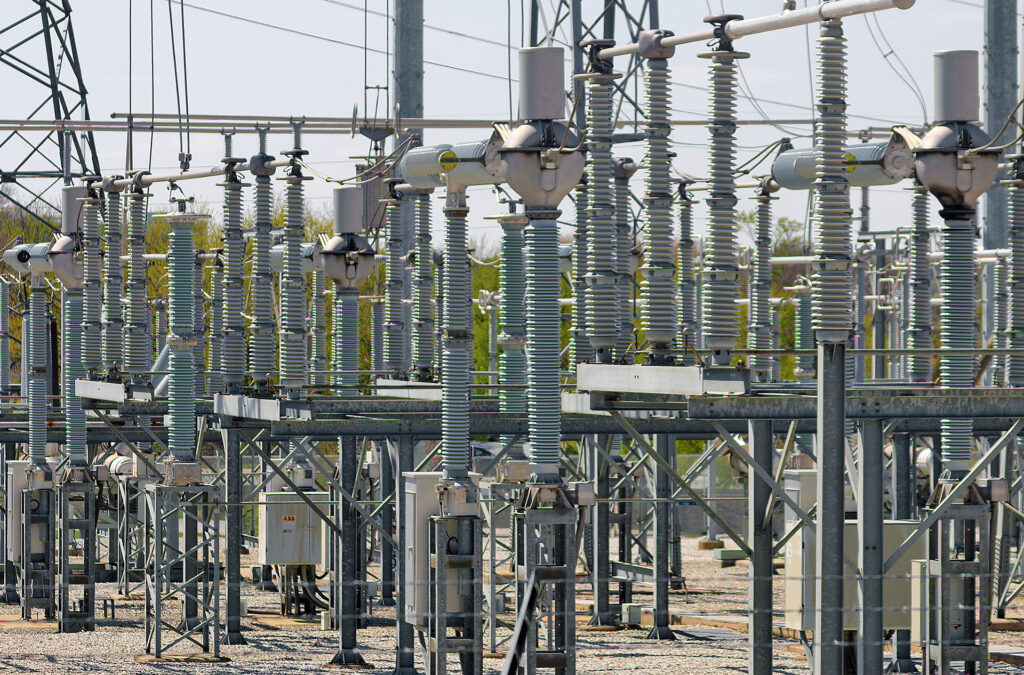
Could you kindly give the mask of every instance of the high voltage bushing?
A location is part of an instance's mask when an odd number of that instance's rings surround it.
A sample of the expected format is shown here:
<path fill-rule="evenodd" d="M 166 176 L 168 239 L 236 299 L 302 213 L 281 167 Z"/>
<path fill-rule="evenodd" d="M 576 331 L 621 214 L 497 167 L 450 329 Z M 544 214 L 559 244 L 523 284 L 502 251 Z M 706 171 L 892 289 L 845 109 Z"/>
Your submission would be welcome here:
<path fill-rule="evenodd" d="M 414 379 L 424 381 L 433 379 L 433 364 L 435 348 L 434 335 L 436 328 L 434 304 L 434 266 L 432 245 L 430 197 L 433 191 L 421 190 L 416 192 L 415 267 L 413 278 L 414 309 L 412 355 Z"/>
<path fill-rule="evenodd" d="M 572 350 L 572 365 L 593 360 L 593 350 L 588 336 L 587 301 L 588 297 L 587 282 L 588 256 L 589 205 L 587 176 L 583 175 L 575 190 L 576 224 L 573 235 L 572 263 L 573 269 L 573 293 L 575 300 L 573 305 Z"/>
<path fill-rule="evenodd" d="M 613 161 L 615 194 L 616 250 L 616 264 L 619 280 L 615 287 L 617 299 L 619 324 L 614 356 L 617 361 L 624 360 L 633 343 L 634 266 L 633 261 L 634 251 L 633 220 L 631 207 L 632 195 L 628 183 L 638 168 L 631 158 L 617 158 Z"/>
<path fill-rule="evenodd" d="M 812 325 L 812 302 L 809 293 L 809 287 L 804 287 L 808 292 L 797 294 L 794 299 L 795 308 L 794 317 L 794 340 L 795 348 L 799 350 L 813 350 L 815 346 Z M 796 376 L 812 377 L 814 373 L 814 355 L 807 354 L 796 357 Z"/>
<path fill-rule="evenodd" d="M 222 368 L 224 345 L 224 296 L 225 272 L 221 253 L 217 253 L 212 262 L 210 273 L 209 328 L 207 369 L 205 374 L 210 395 L 223 392 L 224 380 Z M 197 277 L 202 281 L 202 268 L 197 265 Z M 197 335 L 197 343 L 201 342 Z M 199 318 L 203 317 L 200 311 Z M 204 362 L 199 358 L 199 363 Z M 196 377 L 202 377 L 201 373 Z"/>
<path fill-rule="evenodd" d="M 89 192 L 82 205 L 81 252 L 84 278 L 83 295 L 82 344 L 82 361 L 88 375 L 98 372 L 102 365 L 102 312 L 103 308 L 102 293 L 102 278 L 103 256 L 101 249 L 100 226 L 100 210 L 103 203 L 95 189 L 90 187 Z"/>
<path fill-rule="evenodd" d="M 303 183 L 312 178 L 302 175 L 299 160 L 309 152 L 301 148 L 301 123 L 294 126 L 294 148 L 281 153 L 293 159 L 288 175 L 283 178 L 286 182 L 286 214 L 282 240 L 284 245 L 283 269 L 280 282 L 279 370 L 281 387 L 291 396 L 297 396 L 300 389 L 306 385 L 306 310 L 305 275 L 302 268 L 302 245 L 305 221 L 305 208 Z"/>
<path fill-rule="evenodd" d="M 397 373 L 401 372 L 404 359 L 405 336 L 404 311 L 404 269 L 405 265 L 403 248 L 404 238 L 403 206 L 404 200 L 400 198 L 387 199 L 387 260 L 385 292 L 385 369 Z"/>
<path fill-rule="evenodd" d="M 102 353 L 103 365 L 109 373 L 117 372 L 123 365 L 123 347 L 122 343 L 123 319 L 121 301 L 124 296 L 124 280 L 121 262 L 123 235 L 123 226 L 121 196 L 119 192 L 113 190 L 112 182 L 105 179 L 102 185 L 107 192 L 106 225 L 105 229 L 106 249 L 103 261 L 104 271 L 102 324 Z"/>
<path fill-rule="evenodd" d="M 712 350 L 712 360 L 717 364 L 728 364 L 731 360 L 730 352 L 736 345 L 739 326 L 739 265 L 736 234 L 735 154 L 737 65 L 735 60 L 748 58 L 749 54 L 733 51 L 731 40 L 722 37 L 713 52 L 699 54 L 703 58 L 710 59 L 709 75 L 710 81 L 709 129 L 710 135 L 709 228 L 705 245 L 702 293 L 703 308 L 702 327 L 704 346 Z M 704 20 L 717 25 L 734 17 L 726 15 L 709 17 Z"/>
<path fill-rule="evenodd" d="M 1008 341 L 1007 328 L 1008 324 L 1009 278 L 1009 261 L 1001 256 L 995 263 L 993 279 L 993 301 L 994 305 L 993 324 L 993 347 L 1000 349 L 1007 349 Z M 995 354 L 992 360 L 993 386 L 1006 386 L 1006 369 L 1007 357 L 1003 354 Z"/>
<path fill-rule="evenodd" d="M 314 270 L 311 280 L 311 289 L 309 307 L 309 317 L 310 361 L 312 372 L 309 377 L 309 384 L 320 387 L 327 384 L 327 377 L 325 373 L 327 369 L 326 333 L 326 299 L 324 277 Z"/>
<path fill-rule="evenodd" d="M 48 357 L 47 301 L 45 280 L 42 274 L 33 273 L 31 277 L 31 287 L 29 299 L 28 354 L 28 374 L 22 373 L 23 390 L 26 381 L 28 388 L 29 422 L 29 434 L 28 457 L 34 467 L 46 467 L 46 459 L 47 381 L 50 366 L 47 361 Z"/>
<path fill-rule="evenodd" d="M 923 186 L 917 185 L 914 189 L 912 204 L 913 212 L 913 229 L 909 243 L 909 263 L 911 320 L 909 330 L 911 349 L 929 349 L 933 347 L 931 329 L 931 280 L 929 214 L 928 192 Z M 932 381 L 932 357 L 928 354 L 915 354 L 910 357 L 910 381 L 921 383 Z"/>
<path fill-rule="evenodd" d="M 678 188 L 678 211 L 680 227 L 679 238 L 678 280 L 679 290 L 679 328 L 678 341 L 681 348 L 698 346 L 699 329 L 695 245 L 693 229 L 693 198 L 687 191 L 688 182 L 680 181 Z M 684 354 L 682 358 L 685 363 L 690 363 L 693 358 Z"/>
<path fill-rule="evenodd" d="M 501 350 L 499 357 L 499 410 L 504 413 L 514 413 L 525 414 L 527 410 L 526 398 L 525 311 L 525 243 L 523 229 L 527 220 L 523 214 L 507 214 L 497 217 L 502 229 L 500 278 L 501 304 L 499 317 L 500 329 L 498 340 Z M 514 457 L 522 458 L 522 442 L 517 442 L 509 453 Z M 506 444 L 512 441 L 512 437 L 501 437 Z"/>
<path fill-rule="evenodd" d="M 128 269 L 125 291 L 127 302 L 124 325 L 124 368 L 131 372 L 131 380 L 139 381 L 145 378 L 142 373 L 151 367 L 152 341 L 150 330 L 150 316 L 147 298 L 147 262 L 144 258 L 145 250 L 145 235 L 148 224 L 147 203 L 148 195 L 139 188 L 126 194 L 128 201 L 127 243 Z M 108 297 L 108 302 L 117 302 L 117 298 Z"/>
<path fill-rule="evenodd" d="M 195 370 L 194 384 L 196 397 L 202 397 L 207 395 L 207 374 L 205 370 L 205 348 L 209 335 L 205 313 L 207 303 L 204 288 L 204 276 L 203 251 L 196 251 L 194 258 L 195 272 L 193 279 L 194 325 L 193 330 L 193 366 Z M 219 341 L 219 335 L 213 335 L 212 339 Z"/>
<path fill-rule="evenodd" d="M 242 201 L 242 189 L 249 185 L 242 183 L 234 168 L 245 160 L 233 156 L 232 134 L 225 134 L 225 155 L 222 161 L 226 166 L 224 182 L 220 183 L 224 193 L 222 239 L 223 247 L 221 258 L 223 265 L 223 330 L 221 358 L 215 367 L 222 371 L 224 383 L 230 392 L 237 392 L 242 384 L 246 369 L 246 347 L 245 324 L 243 313 L 245 308 L 244 269 L 243 264 L 245 247 L 242 229 L 243 216 Z"/>
<path fill-rule="evenodd" d="M 1010 294 L 1007 331 L 1009 348 L 1015 350 L 1024 349 L 1024 186 L 1021 171 L 1017 169 L 1015 179 L 1010 182 L 1008 193 L 1009 201 L 1009 243 L 1011 251 L 1009 281 Z M 1007 381 L 1009 385 L 1019 387 L 1024 386 L 1024 354 L 1012 353 L 1008 359 L 1008 368 Z M 1022 161 L 1018 159 L 1016 165 Z"/>
<path fill-rule="evenodd" d="M 770 178 L 765 178 L 758 192 L 757 199 L 755 243 L 756 250 L 752 266 L 749 294 L 749 323 L 747 343 L 748 348 L 756 350 L 772 349 L 772 314 L 771 301 L 772 279 L 772 225 L 771 192 L 778 188 Z M 758 382 L 771 382 L 773 357 L 766 355 L 751 354 L 749 367 Z"/>
<path fill-rule="evenodd" d="M 4 280 L 0 278 L 0 365 L 0 394 L 7 394 L 10 390 L 10 362 L 9 315 L 10 285 Z"/>
<path fill-rule="evenodd" d="M 617 302 L 617 286 L 620 282 L 616 246 L 617 237 L 614 208 L 612 152 L 612 137 L 614 129 L 613 81 L 622 75 L 613 74 L 611 60 L 599 60 L 595 56 L 605 41 L 595 41 L 591 50 L 590 73 L 586 74 L 587 136 L 589 169 L 586 190 L 587 203 L 585 233 L 585 257 L 587 266 L 585 304 L 586 335 L 597 359 L 603 362 L 610 362 L 620 329 Z"/>
<path fill-rule="evenodd" d="M 167 260 L 168 276 L 169 327 L 167 342 L 169 348 L 168 401 L 169 425 L 167 447 L 173 461 L 195 462 L 196 432 L 196 373 L 194 359 L 195 333 L 195 308 L 194 293 L 197 268 L 193 228 L 203 215 L 175 213 L 166 215 L 170 228 Z"/>
<path fill-rule="evenodd" d="M 646 59 L 644 98 L 647 109 L 648 121 L 644 129 L 646 138 L 644 211 L 646 224 L 646 234 L 642 289 L 645 301 L 642 307 L 641 320 L 649 346 L 649 357 L 652 362 L 663 362 L 671 360 L 670 348 L 677 331 L 677 318 L 674 283 L 675 266 L 673 244 L 671 165 L 673 155 L 670 146 L 670 111 L 671 97 L 667 59 L 674 55 L 674 47 L 662 46 L 661 39 L 673 33 L 660 30 L 651 30 L 640 33 L 638 55 Z"/>
<path fill-rule="evenodd" d="M 275 370 L 276 341 L 275 336 L 276 323 L 273 303 L 274 293 L 273 273 L 271 267 L 273 191 L 270 178 L 276 169 L 268 165 L 274 158 L 266 153 L 266 129 L 259 129 L 259 152 L 249 160 L 250 170 L 255 177 L 253 231 L 253 257 L 250 288 L 250 295 L 252 299 L 252 319 L 250 327 L 249 369 L 256 387 L 264 387 L 269 384 L 271 372 Z"/>
<path fill-rule="evenodd" d="M 819 343 L 844 343 L 849 339 L 853 321 L 851 218 L 848 183 L 845 174 L 847 164 L 842 152 L 846 141 L 846 43 L 841 24 L 837 19 L 822 23 L 819 41 L 818 76 L 819 82 L 819 133 L 818 176 L 815 182 L 816 206 L 815 219 L 819 228 L 813 265 L 812 316 L 814 330 Z"/>
<path fill-rule="evenodd" d="M 443 270 L 443 335 L 442 382 L 442 453 L 441 466 L 446 478 L 464 478 L 468 476 L 471 458 L 469 436 L 470 362 L 472 344 L 472 325 L 470 315 L 470 283 L 466 217 L 468 213 L 464 190 L 449 188 L 446 196 L 445 259 Z"/>

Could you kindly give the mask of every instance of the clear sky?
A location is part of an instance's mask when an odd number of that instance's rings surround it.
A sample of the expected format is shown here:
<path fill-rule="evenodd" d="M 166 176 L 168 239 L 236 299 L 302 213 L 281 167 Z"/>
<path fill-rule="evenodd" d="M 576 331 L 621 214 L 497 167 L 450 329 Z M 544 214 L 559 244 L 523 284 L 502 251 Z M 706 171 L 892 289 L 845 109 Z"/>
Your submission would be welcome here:
<path fill-rule="evenodd" d="M 193 113 L 334 116 L 350 116 L 354 106 L 386 114 L 386 93 L 370 87 L 389 83 L 390 1 L 362 0 L 187 0 L 184 11 L 190 109 Z M 889 10 L 870 20 L 876 43 L 864 17 L 848 18 L 850 127 L 854 129 L 902 122 L 920 125 L 926 116 L 915 94 L 886 64 L 882 34 L 905 64 L 923 95 L 928 114 L 932 109 L 932 52 L 947 49 L 983 49 L 982 0 L 920 0 L 909 11 Z M 509 115 L 508 44 L 519 46 L 522 32 L 520 0 L 425 0 L 425 113 L 426 117 L 506 119 Z M 167 0 L 71 0 L 79 54 L 94 119 L 108 119 L 111 112 L 176 110 Z M 744 89 L 760 103 L 740 100 L 740 119 L 809 118 L 812 95 L 808 59 L 814 59 L 816 28 L 809 27 L 744 38 L 735 47 L 752 54 L 742 65 Z M 780 11 L 782 0 L 662 0 L 661 27 L 681 33 L 699 30 L 710 9 L 753 17 Z M 681 46 L 671 62 L 675 113 L 679 119 L 699 120 L 707 107 L 707 61 L 696 57 L 705 45 Z M 308 136 L 309 161 L 324 173 L 341 178 L 352 174 L 356 156 L 368 151 L 365 139 L 346 136 Z M 698 176 L 707 175 L 706 129 L 696 126 L 674 129 L 678 170 Z M 872 190 L 873 226 L 884 230 L 907 224 L 910 203 L 900 186 Z M 162 134 L 154 139 L 150 163 L 148 137 L 136 138 L 134 164 L 167 171 L 177 167 L 178 135 Z M 0 80 L 5 92 L 1 118 L 24 118 L 37 103 L 23 81 L 4 71 Z M 784 132 L 773 127 L 742 127 L 738 133 L 740 163 L 783 135 L 806 133 L 807 126 L 789 126 Z M 482 218 L 499 210 L 489 188 L 471 191 L 471 236 L 493 242 L 499 227 Z M 126 142 L 123 132 L 96 136 L 104 172 L 123 172 Z M 194 167 L 215 165 L 223 155 L 222 139 L 218 135 L 194 134 L 190 140 Z M 212 212 L 219 212 L 219 191 L 211 181 L 193 181 L 184 187 Z M 805 193 L 789 193 L 778 200 L 777 213 L 803 220 L 806 204 Z M 426 143 L 476 140 L 483 131 L 427 131 Z M 325 208 L 331 187 L 321 180 L 307 186 L 312 208 Z M 27 0 L 7 1 L 0 12 L 5 24 L 18 18 Z M 247 156 L 256 151 L 256 136 L 236 136 L 236 154 Z M 617 146 L 616 153 L 642 159 L 642 145 Z M 282 135 L 270 138 L 272 153 L 291 146 L 289 137 Z M 584 10 L 597 18 L 602 0 L 583 0 Z M 176 38 L 180 50 L 180 6 L 173 4 Z M 166 201 L 165 189 L 154 189 L 155 202 Z M 642 172 L 634 178 L 637 193 L 642 191 Z M 703 230 L 703 207 L 698 208 L 698 230 Z M 640 0 L 627 0 L 627 5 L 639 12 Z M 0 165 L 8 166 L 13 156 L 3 153 Z M 515 62 L 512 58 L 512 89 L 515 96 Z M 751 208 L 751 201 L 742 198 L 740 208 Z M 571 203 L 562 204 L 571 221 Z M 552 2 L 545 0 L 549 21 Z M 798 147 L 807 139 L 793 138 Z"/>

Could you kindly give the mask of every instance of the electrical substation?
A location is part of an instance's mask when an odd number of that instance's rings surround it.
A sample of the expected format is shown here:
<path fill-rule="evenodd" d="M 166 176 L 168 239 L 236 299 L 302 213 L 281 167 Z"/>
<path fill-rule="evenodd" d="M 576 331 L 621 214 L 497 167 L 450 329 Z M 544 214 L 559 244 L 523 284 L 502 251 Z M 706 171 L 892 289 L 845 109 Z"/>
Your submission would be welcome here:
<path fill-rule="evenodd" d="M 0 11 L 0 68 L 14 71 L 5 110 L 44 91 L 33 111 L 0 113 L 0 670 L 39 672 L 310 672 L 338 668 L 402 675 L 580 673 L 1024 673 L 1024 157 L 1018 65 L 1021 22 L 1017 0 L 771 0 L 752 16 L 725 13 L 730 2 L 687 3 L 668 20 L 657 0 L 493 2 L 508 68 L 508 118 L 439 116 L 424 108 L 424 89 L 472 86 L 472 51 L 450 52 L 442 86 L 424 55 L 424 29 L 483 42 L 473 24 L 433 26 L 434 3 L 326 1 L 364 19 L 319 29 L 349 47 L 387 56 L 387 85 L 337 92 L 339 100 L 364 102 L 349 115 L 264 114 L 265 92 L 238 91 L 237 115 L 190 107 L 189 84 L 255 66 L 272 51 L 249 43 L 221 65 L 188 60 L 197 20 L 232 19 L 297 33 L 199 0 L 119 3 L 155 36 L 155 12 L 170 30 L 176 111 L 138 104 L 158 68 L 139 53 L 127 70 L 85 62 L 73 31 L 86 0 L 7 0 Z M 787 119 L 739 114 L 754 97 L 743 67 L 772 56 L 746 44 L 776 33 L 804 49 L 814 101 Z M 925 108 L 925 122 L 856 117 L 862 102 L 847 87 L 851 64 L 869 53 L 888 62 Z M 889 16 L 935 15 L 951 2 L 984 15 L 984 49 L 933 49 L 903 34 L 891 45 L 881 28 Z M 95 72 L 137 91 L 130 111 L 89 109 L 87 82 Z M 318 162 L 314 144 L 355 138 L 364 150 L 342 173 Z M 153 137 L 179 143 L 171 169 L 153 163 Z M 288 72 L 311 89 L 330 68 L 305 63 Z M 778 216 L 785 199 L 807 200 L 802 222 Z M 896 193 L 906 206 L 871 209 L 872 196 Z M 497 233 L 493 255 L 480 251 L 482 223 Z M 866 21 L 874 45 L 847 30 Z M 369 34 L 370 16 L 388 24 L 387 34 Z M 684 131 L 704 159 L 680 151 Z M 929 66 L 912 73 L 897 50 Z M 27 43 L 41 44 L 38 59 L 21 55 Z M 766 143 L 741 145 L 754 127 Z M 927 102 L 916 80 L 933 82 Z"/>

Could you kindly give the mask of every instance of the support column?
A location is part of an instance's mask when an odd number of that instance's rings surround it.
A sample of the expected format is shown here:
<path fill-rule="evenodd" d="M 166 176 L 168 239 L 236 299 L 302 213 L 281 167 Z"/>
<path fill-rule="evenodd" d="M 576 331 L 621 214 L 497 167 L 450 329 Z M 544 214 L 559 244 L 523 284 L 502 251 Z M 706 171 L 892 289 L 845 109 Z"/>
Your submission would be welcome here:
<path fill-rule="evenodd" d="M 231 429 L 222 429 L 222 435 L 225 459 L 226 493 L 226 539 L 225 543 L 226 607 L 224 644 L 243 645 L 248 643 L 241 633 L 241 590 L 242 506 L 243 499 L 241 449 L 237 432 Z"/>
<path fill-rule="evenodd" d="M 772 576 L 774 572 L 772 560 L 772 520 L 763 517 L 770 504 L 771 488 L 751 470 L 748 475 L 748 512 L 747 542 L 752 550 L 749 568 L 748 602 L 750 611 L 748 623 L 748 674 L 753 675 L 770 675 L 773 669 L 772 632 Z M 749 448 L 754 461 L 771 473 L 773 458 L 772 420 L 750 420 L 748 424 L 749 434 Z"/>
<path fill-rule="evenodd" d="M 883 449 L 882 421 L 877 419 L 861 421 L 861 447 L 858 480 L 858 521 L 860 583 L 859 587 L 860 605 L 858 620 L 857 660 L 859 673 L 881 673 L 883 666 L 883 608 L 885 604 L 883 594 L 883 468 L 884 462 Z"/>
<path fill-rule="evenodd" d="M 672 495 L 669 473 L 659 464 L 654 469 L 655 490 L 654 519 L 654 559 L 653 563 L 654 585 L 654 624 L 647 636 L 650 639 L 675 640 L 675 636 L 669 624 L 669 561 L 670 553 L 669 540 L 671 516 L 669 501 Z M 655 447 L 659 455 L 667 461 L 671 461 L 669 455 L 675 452 L 675 438 L 667 435 L 657 435 L 655 442 Z"/>

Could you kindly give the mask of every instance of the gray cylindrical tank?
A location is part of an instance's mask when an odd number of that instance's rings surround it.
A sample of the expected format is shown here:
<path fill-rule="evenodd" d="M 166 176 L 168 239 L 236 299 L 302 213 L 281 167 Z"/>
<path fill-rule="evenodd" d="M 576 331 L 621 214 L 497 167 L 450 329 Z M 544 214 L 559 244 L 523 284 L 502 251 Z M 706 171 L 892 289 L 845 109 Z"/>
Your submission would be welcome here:
<path fill-rule="evenodd" d="M 335 234 L 357 234 L 363 231 L 363 190 L 357 186 L 342 186 L 334 189 L 333 194 L 334 223 L 333 230 Z"/>
<path fill-rule="evenodd" d="M 421 189 L 432 189 L 446 186 L 449 176 L 454 183 L 465 186 L 503 183 L 505 179 L 501 172 L 501 166 L 495 161 L 494 148 L 490 149 L 492 155 L 488 156 L 489 146 L 493 144 L 490 138 L 486 140 L 449 145 L 442 145 L 410 151 L 399 165 L 398 170 L 403 180 L 414 188 Z"/>
<path fill-rule="evenodd" d="M 885 142 L 853 144 L 843 149 L 847 162 L 847 179 L 851 187 L 864 187 L 895 184 L 913 174 L 914 158 L 907 144 L 898 137 Z M 793 190 L 803 190 L 812 188 L 815 178 L 817 148 L 806 148 L 790 150 L 779 154 L 773 162 L 772 177 L 781 187 Z"/>
<path fill-rule="evenodd" d="M 980 107 L 979 98 L 979 56 L 976 50 L 951 50 L 935 52 L 934 58 L 935 120 L 937 124 L 960 121 L 966 122 L 978 120 Z"/>
<path fill-rule="evenodd" d="M 520 120 L 550 120 L 561 119 L 565 117 L 564 62 L 563 49 L 559 47 L 531 47 L 519 49 L 519 75 L 520 79 L 519 116 Z"/>
<path fill-rule="evenodd" d="M 76 233 L 80 228 L 80 216 L 82 208 L 82 202 L 80 201 L 88 196 L 88 188 L 84 185 L 75 185 L 71 186 L 63 186 L 61 196 L 61 233 L 70 235 Z"/>

